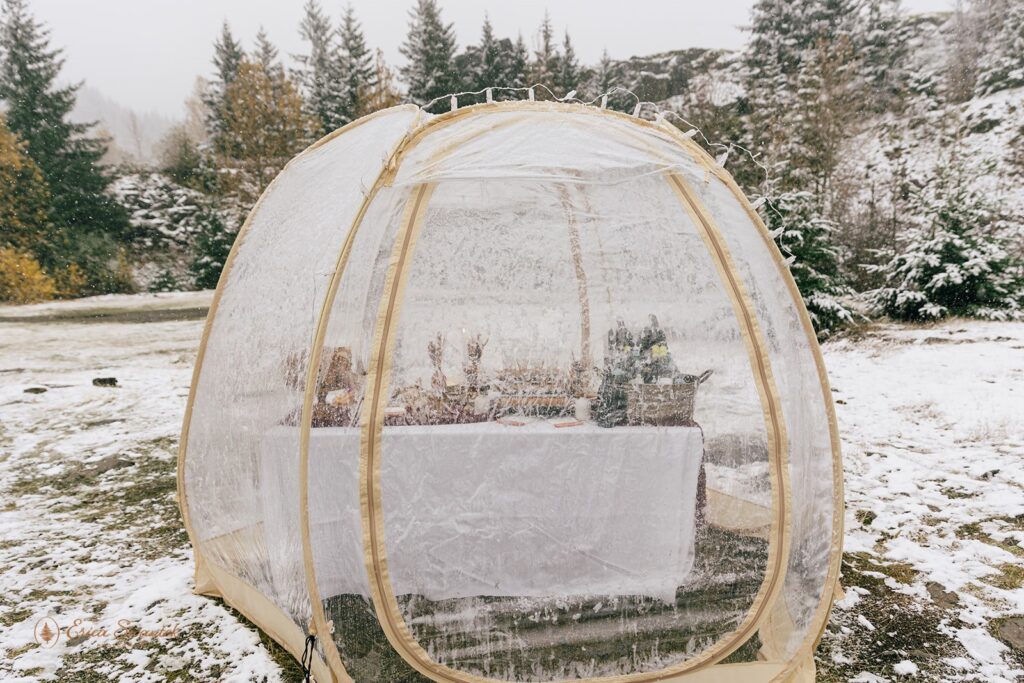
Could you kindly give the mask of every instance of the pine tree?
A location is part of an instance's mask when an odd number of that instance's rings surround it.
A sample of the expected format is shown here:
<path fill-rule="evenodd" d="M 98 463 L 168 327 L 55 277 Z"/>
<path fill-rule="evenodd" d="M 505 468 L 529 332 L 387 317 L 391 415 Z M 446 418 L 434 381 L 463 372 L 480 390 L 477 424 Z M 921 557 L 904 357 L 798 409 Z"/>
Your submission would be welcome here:
<path fill-rule="evenodd" d="M 212 210 L 207 210 L 198 217 L 199 229 L 195 244 L 195 254 L 190 269 L 196 289 L 215 289 L 221 273 L 238 232 L 229 229 L 219 214 Z"/>
<path fill-rule="evenodd" d="M 579 91 L 582 78 L 582 73 L 568 32 L 566 30 L 563 45 L 563 52 L 559 64 L 558 76 L 555 82 L 557 87 L 560 91 L 559 95 L 563 97 L 574 91 Z"/>
<path fill-rule="evenodd" d="M 750 111 L 746 145 L 764 157 L 775 156 L 787 138 L 787 123 L 786 112 L 792 110 L 795 93 L 795 79 L 799 69 L 801 49 L 793 32 L 800 19 L 796 6 L 786 0 L 757 0 L 752 9 L 749 40 L 743 54 L 744 76 Z"/>
<path fill-rule="evenodd" d="M 907 23 L 903 14 L 900 0 L 868 0 L 862 28 L 858 31 L 854 48 L 859 56 L 860 69 L 864 79 L 864 95 L 867 108 L 876 113 L 901 109 L 911 78 L 908 66 L 910 36 Z"/>
<path fill-rule="evenodd" d="M 747 144 L 759 154 L 768 174 L 759 192 L 767 198 L 763 218 L 777 236 L 781 250 L 793 257 L 791 270 L 820 333 L 825 333 L 852 317 L 838 297 L 849 292 L 840 276 L 839 257 L 835 244 L 838 213 L 834 180 L 843 141 L 851 136 L 850 125 L 857 113 L 858 66 L 854 50 L 856 7 L 854 0 L 758 0 L 753 7 L 751 37 L 743 57 L 749 110 Z"/>
<path fill-rule="evenodd" d="M 839 277 L 838 253 L 833 244 L 836 225 L 820 213 L 816 199 L 811 193 L 803 191 L 785 191 L 774 194 L 762 207 L 761 215 L 783 254 L 789 259 L 791 273 L 797 285 L 818 334 L 824 336 L 852 320 L 852 314 L 839 298 L 851 293 Z"/>
<path fill-rule="evenodd" d="M 516 41 L 513 46 L 508 58 L 506 71 L 501 82 L 509 87 L 520 88 L 528 86 L 529 76 L 528 72 L 529 64 L 529 52 L 525 42 L 521 34 L 519 34 Z"/>
<path fill-rule="evenodd" d="M 626 111 L 634 100 L 628 93 L 615 88 L 622 88 L 622 69 L 620 65 L 613 61 L 605 48 L 596 69 L 592 72 L 589 80 L 590 84 L 590 97 L 598 97 L 608 94 L 607 106 L 611 109 L 621 111 Z"/>
<path fill-rule="evenodd" d="M 340 43 L 339 50 L 340 66 L 339 70 L 344 79 L 343 111 L 349 122 L 364 114 L 367 108 L 362 99 L 373 83 L 375 68 L 373 56 L 367 46 L 362 29 L 350 4 L 344 12 L 339 32 Z"/>
<path fill-rule="evenodd" d="M 316 0 L 308 0 L 304 8 L 304 16 L 300 26 L 300 35 L 309 45 L 309 54 L 296 57 L 300 65 L 298 70 L 299 80 L 303 88 L 306 112 L 309 117 L 319 122 L 321 132 L 330 132 L 350 121 L 346 106 L 346 81 L 336 40 L 337 34 Z"/>
<path fill-rule="evenodd" d="M 206 108 L 206 121 L 207 135 L 214 141 L 223 134 L 225 126 L 224 122 L 227 116 L 225 97 L 228 89 L 237 75 L 239 66 L 245 55 L 240 43 L 234 38 L 227 21 L 223 21 L 221 35 L 215 40 L 213 63 L 215 70 L 214 77 L 209 83 L 202 100 Z"/>
<path fill-rule="evenodd" d="M 275 75 L 283 71 L 283 67 L 279 61 L 277 48 L 271 43 L 262 25 L 258 31 L 256 37 L 256 45 L 253 54 L 254 60 L 258 62 L 268 74 Z"/>
<path fill-rule="evenodd" d="M 544 20 L 539 28 L 537 46 L 534 55 L 530 76 L 531 84 L 557 90 L 558 80 L 561 74 L 561 58 L 554 40 L 554 33 L 549 14 L 545 12 Z M 542 95 L 543 91 L 537 93 L 538 98 Z"/>
<path fill-rule="evenodd" d="M 55 227 L 48 238 L 49 250 L 42 265 L 52 272 L 76 265 L 88 275 L 89 282 L 85 293 L 121 290 L 127 285 L 111 275 L 109 263 L 116 250 L 114 242 L 128 228 L 124 211 L 104 193 L 110 180 L 99 163 L 107 149 L 106 140 L 88 135 L 92 124 L 71 123 L 67 118 L 74 107 L 79 84 L 57 87 L 56 83 L 63 63 L 60 51 L 49 47 L 49 32 L 30 15 L 24 0 L 4 0 L 2 21 L 0 25 L 0 98 L 6 106 L 7 127 L 24 143 L 24 150 L 39 168 L 50 193 L 49 219 Z"/>
<path fill-rule="evenodd" d="M 493 29 L 488 17 L 485 15 L 480 44 L 478 50 L 479 61 L 472 75 L 472 89 L 477 90 L 506 84 L 505 79 L 508 73 L 508 52 L 502 49 L 501 42 L 494 36 Z"/>
<path fill-rule="evenodd" d="M 459 75 L 453 67 L 456 48 L 455 34 L 452 24 L 445 24 L 436 0 L 419 0 L 410 13 L 409 33 L 399 52 L 409 61 L 399 70 L 408 86 L 408 97 L 415 102 L 423 104 L 459 91 L 461 87 Z"/>
<path fill-rule="evenodd" d="M 909 204 L 912 224 L 898 236 L 896 248 L 888 252 L 888 262 L 872 269 L 884 276 L 884 286 L 867 294 L 874 311 L 900 320 L 931 320 L 954 316 L 963 316 L 1002 320 L 1024 318 L 1024 264 L 1013 254 L 1010 240 L 1000 218 L 1000 210 L 987 195 L 977 188 L 976 179 L 989 169 L 972 169 L 963 158 L 963 150 L 955 145 L 950 158 L 941 160 L 929 176 L 912 183 Z"/>
<path fill-rule="evenodd" d="M 956 103 L 968 101 L 973 95 L 977 84 L 982 41 L 989 40 L 981 31 L 977 20 L 978 16 L 964 7 L 961 0 L 957 0 L 956 7 L 953 16 L 952 29 L 948 47 L 945 68 L 945 97 L 948 101 Z"/>
<path fill-rule="evenodd" d="M 1024 3 L 1010 3 L 1001 17 L 998 29 L 991 41 L 991 45 L 981 57 L 976 88 L 977 94 L 984 95 L 1011 88 L 1024 87 Z"/>

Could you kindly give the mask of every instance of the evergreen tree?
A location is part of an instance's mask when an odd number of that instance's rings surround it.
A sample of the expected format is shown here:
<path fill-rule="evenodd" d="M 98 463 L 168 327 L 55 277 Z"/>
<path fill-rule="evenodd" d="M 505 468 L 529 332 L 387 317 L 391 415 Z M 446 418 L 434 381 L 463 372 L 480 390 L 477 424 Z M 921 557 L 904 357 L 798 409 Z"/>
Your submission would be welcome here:
<path fill-rule="evenodd" d="M 560 91 L 559 95 L 563 97 L 575 90 L 579 90 L 581 86 L 582 74 L 568 31 L 566 30 L 563 45 L 563 53 L 560 59 L 558 77 L 556 80 L 557 87 Z"/>
<path fill-rule="evenodd" d="M 757 0 L 752 10 L 749 40 L 743 54 L 744 76 L 750 112 L 746 145 L 764 157 L 775 156 L 787 139 L 787 123 L 786 112 L 792 109 L 795 92 L 795 78 L 799 69 L 801 48 L 793 32 L 800 19 L 796 6 L 786 0 Z"/>
<path fill-rule="evenodd" d="M 63 64 L 61 51 L 49 48 L 49 32 L 30 15 L 24 0 L 4 0 L 0 34 L 0 99 L 5 103 L 7 126 L 24 144 L 24 150 L 38 167 L 50 193 L 49 220 L 56 227 L 47 239 L 49 247 L 43 267 L 54 271 L 75 265 L 88 274 L 89 282 L 85 292 L 116 291 L 127 285 L 111 275 L 110 263 L 117 250 L 114 241 L 128 228 L 124 211 L 104 193 L 110 180 L 99 164 L 107 149 L 106 140 L 89 136 L 91 124 L 72 123 L 67 119 L 74 106 L 79 84 L 57 87 L 56 82 Z"/>
<path fill-rule="evenodd" d="M 912 184 L 909 205 L 912 224 L 898 236 L 896 248 L 888 252 L 888 261 L 872 269 L 883 276 L 885 285 L 867 295 L 874 312 L 902 320 L 931 320 L 954 316 L 966 316 L 1002 320 L 1024 318 L 1024 265 L 1012 253 L 1011 245 L 999 218 L 999 209 L 974 181 L 988 169 L 971 170 L 962 157 L 962 150 L 954 147 L 952 158 L 942 160 L 929 176 Z"/>
<path fill-rule="evenodd" d="M 212 210 L 207 210 L 198 217 L 199 229 L 195 244 L 195 255 L 189 267 L 194 280 L 195 289 L 215 289 L 233 243 L 237 235 L 237 231 L 229 230 L 219 214 Z"/>
<path fill-rule="evenodd" d="M 977 84 L 982 42 L 991 39 L 981 32 L 977 15 L 964 7 L 961 0 L 957 0 L 952 23 L 952 29 L 947 50 L 945 69 L 945 85 L 944 94 L 946 100 L 956 103 L 968 101 L 973 95 Z"/>
<path fill-rule="evenodd" d="M 512 47 L 508 58 L 506 71 L 503 77 L 503 83 L 509 87 L 521 88 L 528 85 L 529 52 L 525 42 L 521 34 L 519 34 L 516 41 Z"/>
<path fill-rule="evenodd" d="M 223 21 L 221 35 L 215 40 L 213 62 L 215 69 L 214 76 L 203 95 L 202 101 L 206 108 L 206 125 L 208 137 L 215 141 L 224 131 L 227 115 L 225 97 L 227 91 L 237 75 L 239 67 L 245 55 L 240 43 L 234 38 L 227 21 Z"/>
<path fill-rule="evenodd" d="M 594 88 L 598 94 L 602 95 L 611 91 L 619 85 L 620 71 L 612 61 L 606 48 L 605 48 L 594 74 Z"/>
<path fill-rule="evenodd" d="M 538 40 L 530 75 L 531 85 L 543 86 L 557 90 L 559 78 L 561 74 L 561 58 L 554 40 L 554 33 L 549 14 L 546 12 L 538 34 Z M 544 91 L 536 93 L 539 98 Z"/>
<path fill-rule="evenodd" d="M 622 90 L 615 90 L 623 87 L 622 80 L 623 76 L 621 65 L 613 61 L 605 48 L 596 69 L 592 72 L 589 80 L 590 84 L 590 97 L 598 97 L 608 94 L 607 108 L 624 112 L 630 108 L 630 103 L 635 101 L 630 95 Z"/>
<path fill-rule="evenodd" d="M 480 44 L 478 50 L 478 63 L 472 74 L 472 89 L 477 90 L 489 87 L 505 85 L 508 72 L 508 50 L 502 48 L 501 42 L 494 36 L 493 29 L 488 17 L 485 15 Z"/>
<path fill-rule="evenodd" d="M 815 197 L 807 191 L 784 191 L 776 194 L 762 206 L 761 215 L 790 265 L 790 271 L 797 285 L 818 334 L 823 336 L 852 320 L 852 314 L 839 298 L 852 292 L 842 282 L 839 276 L 839 260 L 833 237 L 837 225 L 821 214 Z"/>
<path fill-rule="evenodd" d="M 901 0 L 868 0 L 864 24 L 858 34 L 854 47 L 859 56 L 860 68 L 864 78 L 864 93 L 866 107 L 874 113 L 899 110 L 910 86 L 911 75 L 908 66 L 910 36 L 901 5 Z"/>
<path fill-rule="evenodd" d="M 459 91 L 461 87 L 459 75 L 454 67 L 456 40 L 452 24 L 445 24 L 436 0 L 419 0 L 410 12 L 409 32 L 400 50 L 407 62 L 400 71 L 408 86 L 408 97 L 415 102 L 423 104 Z M 439 105 L 442 109 L 447 103 Z"/>
<path fill-rule="evenodd" d="M 346 80 L 336 40 L 337 34 L 316 0 L 308 0 L 304 8 L 304 16 L 300 26 L 300 35 L 309 45 L 309 54 L 296 57 L 300 65 L 298 70 L 299 80 L 303 88 L 306 113 L 310 118 L 319 122 L 321 132 L 330 132 L 350 121 L 346 106 Z"/>
<path fill-rule="evenodd" d="M 1024 4 L 1018 2 L 1009 4 L 1002 16 L 998 29 L 991 41 L 991 47 L 981 56 L 976 90 L 979 94 L 984 95 L 1011 88 L 1024 87 Z"/>
<path fill-rule="evenodd" d="M 355 120 L 365 112 L 367 108 L 362 100 L 373 84 L 375 68 L 372 54 L 367 46 L 362 29 L 350 4 L 344 12 L 339 32 L 340 43 L 339 56 L 341 62 L 339 70 L 344 79 L 343 108 L 344 114 L 349 121 Z"/>
<path fill-rule="evenodd" d="M 256 37 L 256 46 L 252 57 L 258 62 L 268 74 L 275 75 L 283 71 L 283 67 L 280 63 L 278 57 L 278 50 L 270 41 L 262 25 L 258 31 Z"/>
<path fill-rule="evenodd" d="M 763 216 L 777 237 L 781 249 L 793 257 L 791 270 L 820 333 L 828 331 L 852 317 L 837 297 L 847 292 L 840 275 L 838 253 L 834 246 L 840 208 L 836 203 L 837 188 L 834 182 L 842 145 L 852 134 L 851 125 L 858 110 L 859 71 L 853 47 L 856 36 L 856 3 L 852 0 L 758 0 L 753 7 L 751 37 L 744 55 L 745 77 L 749 110 L 747 144 L 760 155 L 771 178 L 759 190 L 768 199 Z"/>

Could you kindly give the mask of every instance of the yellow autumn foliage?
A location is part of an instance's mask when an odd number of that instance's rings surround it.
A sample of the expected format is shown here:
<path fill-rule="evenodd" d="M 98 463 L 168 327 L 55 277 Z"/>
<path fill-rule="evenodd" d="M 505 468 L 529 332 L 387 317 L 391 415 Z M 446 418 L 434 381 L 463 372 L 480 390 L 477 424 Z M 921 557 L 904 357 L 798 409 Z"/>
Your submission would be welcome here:
<path fill-rule="evenodd" d="M 42 269 L 39 264 L 30 254 L 8 247 L 0 247 L 0 301 L 18 304 L 30 303 L 52 299 L 57 291 L 55 283 Z"/>

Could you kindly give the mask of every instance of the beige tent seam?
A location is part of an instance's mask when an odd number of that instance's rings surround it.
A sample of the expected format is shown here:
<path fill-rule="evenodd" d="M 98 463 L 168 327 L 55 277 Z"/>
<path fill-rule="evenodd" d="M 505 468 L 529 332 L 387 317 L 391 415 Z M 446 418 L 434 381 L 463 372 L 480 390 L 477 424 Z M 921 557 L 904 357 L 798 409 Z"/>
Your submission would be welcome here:
<path fill-rule="evenodd" d="M 196 565 L 194 584 L 203 594 L 220 596 L 231 606 L 246 598 L 242 595 L 235 596 L 230 588 L 238 586 L 232 583 L 218 582 L 216 576 L 232 575 L 225 571 L 217 573 L 213 568 L 214 564 L 204 557 L 199 539 L 191 523 L 185 483 L 185 469 L 188 439 L 196 393 L 209 338 L 231 269 L 255 215 L 283 172 L 305 155 L 341 135 L 391 110 L 383 110 L 352 122 L 322 137 L 286 164 L 285 168 L 265 189 L 250 212 L 239 231 L 223 267 L 211 302 L 200 340 L 185 410 L 179 444 L 177 468 L 177 490 L 179 506 L 186 532 L 193 547 Z M 289 643 L 279 640 L 280 644 L 294 654 L 296 649 L 300 654 L 305 643 Z M 249 618 L 255 623 L 261 623 L 258 613 Z M 314 661 L 320 659 L 319 653 L 315 653 Z M 409 108 L 413 105 L 405 105 L 399 108 Z M 269 614 L 269 619 L 273 620 L 275 615 Z"/>
<path fill-rule="evenodd" d="M 299 477 L 299 498 L 300 532 L 303 554 L 303 563 L 312 610 L 313 632 L 320 634 L 319 640 L 336 678 L 344 683 L 352 683 L 333 638 L 333 624 L 327 623 L 317 582 L 311 542 L 308 500 L 309 452 L 309 442 L 312 425 L 312 409 L 322 352 L 331 312 L 355 239 L 366 213 L 385 181 L 393 160 L 404 144 L 401 140 L 394 148 L 382 166 L 373 185 L 364 198 L 352 222 L 341 249 L 319 314 L 310 353 L 300 418 Z M 419 120 L 419 109 L 409 129 L 414 130 Z M 396 107 L 381 112 L 390 112 Z"/>
<path fill-rule="evenodd" d="M 380 494 L 381 484 L 379 451 L 383 433 L 384 408 L 387 401 L 392 365 L 394 338 L 391 334 L 392 326 L 397 319 L 403 291 L 407 283 L 408 265 L 433 189 L 432 183 L 414 187 L 407 202 L 393 246 L 383 288 L 371 351 L 364 401 L 369 408 L 361 414 L 360 460 L 360 505 L 363 528 L 364 558 L 370 582 L 371 596 L 382 629 L 394 649 L 405 661 L 422 674 L 432 678 L 439 673 L 439 667 L 420 649 L 422 657 L 408 656 L 404 648 L 419 647 L 407 630 L 392 590 L 383 545 L 377 541 L 384 537 L 384 518 Z"/>
<path fill-rule="evenodd" d="M 790 510 L 788 443 L 780 398 L 766 351 L 768 347 L 756 318 L 754 305 L 741 281 L 737 277 L 735 265 L 717 226 L 680 174 L 670 174 L 670 183 L 693 220 L 730 295 L 740 327 L 762 403 L 768 440 L 768 459 L 772 484 L 772 519 L 769 535 L 768 568 L 765 579 L 750 608 L 750 615 L 735 632 L 736 648 L 743 644 L 768 618 L 782 591 L 789 557 L 790 533 L 789 522 Z"/>
<path fill-rule="evenodd" d="M 778 247 L 764 223 L 731 175 L 721 167 L 691 139 L 686 137 L 674 126 L 665 122 L 665 128 L 690 155 L 722 181 L 744 208 L 765 243 L 790 294 L 805 332 L 818 374 L 829 427 L 833 466 L 833 517 L 831 550 L 828 570 L 820 602 L 813 621 L 819 624 L 817 629 L 811 628 L 789 665 L 772 683 L 783 683 L 808 665 L 812 667 L 811 680 L 813 680 L 813 655 L 824 633 L 835 594 L 839 587 L 845 508 L 843 502 L 843 477 L 841 445 L 836 414 L 822 352 L 808 312 L 792 275 Z"/>
<path fill-rule="evenodd" d="M 492 683 L 494 680 L 459 673 L 433 662 L 408 631 L 386 577 L 386 561 L 383 548 L 377 548 L 377 543 L 369 533 L 383 535 L 383 524 L 379 496 L 375 496 L 375 489 L 379 488 L 379 460 L 364 467 L 364 462 L 374 460 L 373 444 L 369 437 L 383 427 L 383 411 L 380 406 L 386 399 L 379 386 L 385 372 L 390 373 L 389 341 L 386 337 L 387 327 L 379 317 L 377 333 L 383 338 L 375 337 L 374 346 L 387 356 L 383 360 L 373 356 L 371 363 L 370 381 L 374 381 L 376 394 L 371 401 L 371 424 L 365 425 L 360 469 L 361 477 L 361 504 L 375 516 L 372 520 L 364 520 L 364 542 L 369 550 L 368 565 L 374 602 L 378 612 L 386 617 L 382 623 L 386 636 L 402 657 L 423 674 L 436 680 L 464 683 Z M 783 461 L 778 468 L 778 486 L 772 488 L 781 492 L 782 503 L 778 511 L 781 547 L 776 549 L 776 572 L 764 581 L 770 587 L 766 595 L 772 599 L 783 584 L 778 572 L 784 572 L 785 564 L 780 558 L 788 558 L 788 530 L 785 522 L 788 509 L 788 465 L 785 461 L 785 428 L 781 420 L 781 408 L 772 379 L 770 392 L 766 386 L 763 396 L 767 398 L 768 410 L 777 421 L 774 433 L 777 459 Z M 651 681 L 663 681 L 683 671 L 713 664 L 707 660 L 718 653 L 712 647 L 709 652 L 663 671 L 593 679 L 588 681 L 608 683 Z M 402 250 L 393 256 L 391 267 L 398 269 L 398 263 L 406 263 L 407 237 L 418 230 L 418 218 L 422 218 L 417 198 L 417 210 L 403 222 L 405 233 L 396 239 L 396 250 L 401 243 Z M 392 161 L 390 176 L 394 176 L 404 154 L 424 137 L 424 131 L 432 126 L 434 119 L 412 132 Z M 741 628 L 749 633 L 729 644 L 737 647 L 754 632 L 764 616 L 764 609 L 772 602 L 756 600 L 751 609 L 753 628 Z M 389 269 L 385 292 L 391 289 L 394 296 L 401 296 L 403 273 Z M 380 315 L 386 319 L 394 316 L 397 303 L 382 300 Z M 763 377 L 771 378 L 767 356 L 762 350 L 758 355 Z M 462 111 L 461 115 L 480 113 L 480 109 L 492 109 L 495 105 L 479 105 Z M 533 106 L 519 107 L 520 103 L 498 105 L 505 111 L 520 108 L 537 109 Z M 753 308 L 746 310 L 748 323 L 757 326 Z M 460 111 L 443 116 L 450 121 L 460 116 Z M 749 297 L 745 302 L 741 299 L 741 308 L 749 304 Z M 379 597 L 386 598 L 386 604 L 380 605 Z M 379 580 L 379 592 L 375 584 L 375 578 Z M 365 474 L 370 481 L 362 481 Z M 728 655 L 728 650 L 719 659 Z"/>

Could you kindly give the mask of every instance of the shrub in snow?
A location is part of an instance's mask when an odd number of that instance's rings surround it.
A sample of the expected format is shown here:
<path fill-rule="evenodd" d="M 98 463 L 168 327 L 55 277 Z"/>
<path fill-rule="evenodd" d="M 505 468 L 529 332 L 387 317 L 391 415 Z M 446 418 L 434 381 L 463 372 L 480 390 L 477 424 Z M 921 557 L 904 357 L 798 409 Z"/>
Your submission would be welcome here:
<path fill-rule="evenodd" d="M 199 218 L 200 228 L 196 239 L 194 251 L 195 256 L 189 268 L 194 280 L 195 287 L 199 289 L 210 289 L 215 288 L 237 232 L 229 229 L 221 216 L 215 211 L 205 211 Z"/>
<path fill-rule="evenodd" d="M 151 247 L 168 240 L 182 244 L 188 244 L 200 228 L 198 217 L 206 201 L 201 193 L 177 184 L 166 175 L 158 173 L 131 173 L 115 179 L 109 190 L 118 203 L 128 211 L 131 225 L 130 240 L 145 247 Z"/>
<path fill-rule="evenodd" d="M 852 292 L 840 281 L 838 255 L 832 235 L 836 226 L 817 210 L 814 196 L 808 192 L 783 192 L 764 204 L 762 216 L 784 255 L 788 257 L 791 271 L 819 335 L 825 334 L 852 320 L 852 313 L 840 302 L 840 297 Z"/>
<path fill-rule="evenodd" d="M 1001 320 L 1020 319 L 1024 313 L 1024 267 L 1013 251 L 997 207 L 973 182 L 979 173 L 970 169 L 961 157 L 956 156 L 944 163 L 940 162 L 928 177 L 912 183 L 908 202 L 909 224 L 897 238 L 895 250 L 887 254 L 881 265 L 869 266 L 869 270 L 882 274 L 884 285 L 866 294 L 874 312 L 903 320 L 933 320 L 951 316 L 962 316 Z"/>
<path fill-rule="evenodd" d="M 999 18 L 999 32 L 990 39 L 990 46 L 982 53 L 979 65 L 980 69 L 976 89 L 979 95 L 984 95 L 1011 88 L 1024 87 L 1024 4 L 1014 2 L 1008 4 L 1005 11 Z"/>

